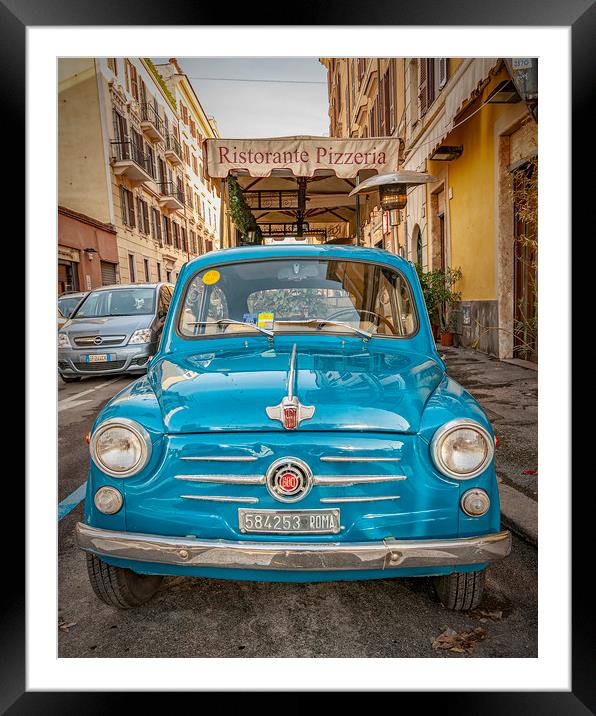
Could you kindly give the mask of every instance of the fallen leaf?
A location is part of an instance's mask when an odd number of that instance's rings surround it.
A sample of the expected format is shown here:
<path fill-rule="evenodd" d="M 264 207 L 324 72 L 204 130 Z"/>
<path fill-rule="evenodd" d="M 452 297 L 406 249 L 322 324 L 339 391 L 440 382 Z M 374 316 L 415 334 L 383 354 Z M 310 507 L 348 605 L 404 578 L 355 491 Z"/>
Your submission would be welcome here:
<path fill-rule="evenodd" d="M 447 650 L 453 653 L 470 653 L 474 650 L 476 642 L 486 639 L 487 635 L 486 631 L 482 627 L 478 627 L 473 630 L 459 633 L 450 628 L 446 628 L 432 643 L 433 650 Z"/>
<path fill-rule="evenodd" d="M 76 622 L 68 622 L 68 623 L 61 617 L 59 618 L 58 627 L 59 629 L 67 633 L 69 632 L 69 629 L 77 624 Z"/>

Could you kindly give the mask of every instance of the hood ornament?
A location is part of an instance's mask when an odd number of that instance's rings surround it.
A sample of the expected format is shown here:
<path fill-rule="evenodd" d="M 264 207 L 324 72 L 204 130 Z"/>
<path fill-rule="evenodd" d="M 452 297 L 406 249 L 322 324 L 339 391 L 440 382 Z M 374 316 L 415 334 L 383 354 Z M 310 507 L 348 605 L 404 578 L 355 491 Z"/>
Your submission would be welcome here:
<path fill-rule="evenodd" d="M 269 418 L 273 420 L 279 420 L 285 429 L 292 430 L 297 428 L 303 420 L 307 420 L 313 417 L 315 410 L 314 406 L 303 406 L 294 394 L 296 353 L 296 345 L 294 344 L 291 355 L 290 361 L 288 381 L 288 393 L 277 406 L 266 407 L 266 412 Z"/>

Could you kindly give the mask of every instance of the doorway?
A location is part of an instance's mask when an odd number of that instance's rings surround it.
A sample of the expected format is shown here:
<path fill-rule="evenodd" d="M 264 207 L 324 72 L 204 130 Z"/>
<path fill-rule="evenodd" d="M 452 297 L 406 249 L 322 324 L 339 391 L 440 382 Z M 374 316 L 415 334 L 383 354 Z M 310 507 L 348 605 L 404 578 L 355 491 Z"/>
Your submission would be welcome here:
<path fill-rule="evenodd" d="M 514 241 L 514 342 L 513 349 L 515 357 L 536 362 L 538 358 L 537 352 L 538 348 L 537 340 L 538 318 L 537 283 L 538 240 L 537 227 L 537 158 L 524 164 L 514 171 L 513 181 Z"/>

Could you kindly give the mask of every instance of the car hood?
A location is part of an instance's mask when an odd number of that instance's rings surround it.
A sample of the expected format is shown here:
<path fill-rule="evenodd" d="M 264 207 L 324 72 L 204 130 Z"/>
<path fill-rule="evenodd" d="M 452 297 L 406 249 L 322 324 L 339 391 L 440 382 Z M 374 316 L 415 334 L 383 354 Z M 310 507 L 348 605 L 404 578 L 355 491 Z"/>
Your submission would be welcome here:
<path fill-rule="evenodd" d="M 64 326 L 62 330 L 72 336 L 76 337 L 86 335 L 129 335 L 137 329 L 149 327 L 153 319 L 153 315 L 130 315 L 128 316 L 116 316 L 92 318 L 78 318 L 70 319 Z"/>
<path fill-rule="evenodd" d="M 302 405 L 315 407 L 313 416 L 300 424 L 298 430 L 337 430 L 417 432 L 425 403 L 444 375 L 444 369 L 437 359 L 431 356 L 387 346 L 387 341 L 376 343 L 330 348 L 300 343 L 296 345 L 294 393 Z M 278 405 L 288 393 L 292 344 L 281 347 L 247 348 L 220 348 L 211 351 L 164 355 L 151 365 L 148 372 L 148 379 L 159 403 L 166 432 L 179 433 L 214 431 L 284 431 L 281 422 L 267 416 L 266 408 Z"/>

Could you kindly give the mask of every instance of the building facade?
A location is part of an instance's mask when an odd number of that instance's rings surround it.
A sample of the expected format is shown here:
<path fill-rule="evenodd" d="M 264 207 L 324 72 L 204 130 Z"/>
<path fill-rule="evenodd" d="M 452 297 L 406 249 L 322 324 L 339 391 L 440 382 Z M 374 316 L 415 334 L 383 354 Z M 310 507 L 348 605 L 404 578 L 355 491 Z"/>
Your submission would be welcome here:
<path fill-rule="evenodd" d="M 200 174 L 198 161 L 203 158 L 200 142 L 183 141 L 191 125 L 201 128 L 202 136 L 216 136 L 214 124 L 208 121 L 185 75 L 169 84 L 149 59 L 136 58 L 66 58 L 59 61 L 59 254 L 64 265 L 79 252 L 77 287 L 82 290 L 113 282 L 175 281 L 183 264 L 194 256 L 217 247 L 217 222 L 206 225 L 200 196 L 210 196 L 210 210 L 217 214 L 220 204 L 218 195 Z M 184 107 L 184 118 L 179 117 L 182 106 L 177 98 L 181 84 L 190 98 Z M 96 243 L 81 247 L 87 240 L 91 225 L 99 238 Z M 101 270 L 84 271 L 88 262 Z"/>
<path fill-rule="evenodd" d="M 329 70 L 330 131 L 333 136 L 391 135 L 401 138 L 400 169 L 431 173 L 438 181 L 410 189 L 406 208 L 402 210 L 399 226 L 390 227 L 387 215 L 368 205 L 361 214 L 362 241 L 398 252 L 426 270 L 461 268 L 462 277 L 456 288 L 462 294 L 456 314 L 456 341 L 502 358 L 519 357 L 536 360 L 537 280 L 537 230 L 534 211 L 527 205 L 536 201 L 535 191 L 518 192 L 515 187 L 537 186 L 537 145 L 536 96 L 529 102 L 514 89 L 519 83 L 512 61 L 501 58 L 447 58 L 349 59 L 322 60 Z M 517 61 L 530 77 L 536 60 Z"/>

